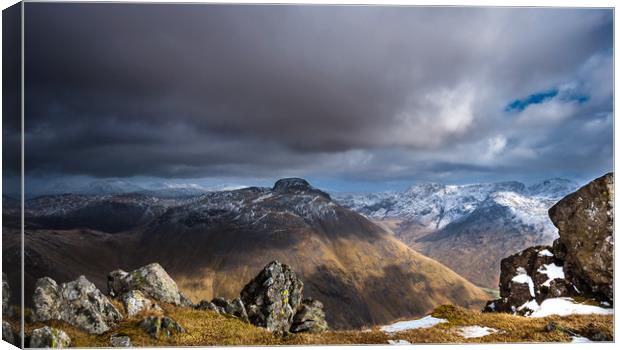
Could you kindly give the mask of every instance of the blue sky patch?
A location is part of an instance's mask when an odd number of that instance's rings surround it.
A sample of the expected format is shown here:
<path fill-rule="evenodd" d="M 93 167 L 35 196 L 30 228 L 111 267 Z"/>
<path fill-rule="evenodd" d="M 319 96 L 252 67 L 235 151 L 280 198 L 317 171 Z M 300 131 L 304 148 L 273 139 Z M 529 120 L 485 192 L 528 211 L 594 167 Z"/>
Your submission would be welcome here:
<path fill-rule="evenodd" d="M 505 110 L 510 112 L 511 111 L 522 111 L 528 106 L 532 104 L 540 104 L 558 95 L 559 90 L 556 88 L 542 92 L 539 92 L 528 96 L 522 99 L 518 99 L 511 102 L 506 106 Z"/>
<path fill-rule="evenodd" d="M 505 111 L 510 112 L 516 111 L 517 112 L 521 112 L 530 105 L 535 104 L 540 104 L 557 97 L 561 102 L 576 102 L 580 104 L 588 101 L 590 97 L 588 95 L 581 93 L 576 89 L 563 89 L 561 92 L 559 88 L 553 88 L 546 91 L 538 92 L 521 99 L 517 99 L 511 102 L 505 107 Z"/>

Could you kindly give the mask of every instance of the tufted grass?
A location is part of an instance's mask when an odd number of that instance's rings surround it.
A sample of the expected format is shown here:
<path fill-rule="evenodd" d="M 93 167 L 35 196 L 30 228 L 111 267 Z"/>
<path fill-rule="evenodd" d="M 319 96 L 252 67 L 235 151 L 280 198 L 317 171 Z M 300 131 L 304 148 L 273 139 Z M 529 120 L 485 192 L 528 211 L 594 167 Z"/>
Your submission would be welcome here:
<path fill-rule="evenodd" d="M 567 329 L 579 334 L 585 334 L 590 327 L 598 328 L 611 337 L 613 336 L 613 317 L 601 315 L 575 315 L 563 317 L 553 316 L 542 318 L 528 318 L 499 313 L 484 313 L 450 305 L 440 306 L 433 311 L 432 316 L 449 320 L 432 328 L 403 331 L 395 334 L 386 334 L 377 327 L 365 330 L 343 331 L 331 331 L 320 334 L 303 334 L 275 335 L 261 328 L 253 326 L 233 317 L 221 315 L 211 311 L 162 305 L 165 314 L 179 322 L 188 331 L 158 340 L 153 339 L 138 326 L 140 319 L 148 314 L 139 315 L 123 321 L 113 330 L 101 335 L 90 335 L 62 322 L 52 321 L 46 324 L 64 331 L 72 338 L 72 346 L 83 347 L 109 347 L 109 339 L 112 334 L 118 333 L 127 335 L 131 338 L 133 346 L 175 346 L 284 345 L 339 344 L 386 344 L 389 339 L 406 340 L 412 343 L 509 343 L 538 342 L 571 342 L 571 336 L 562 330 L 546 331 L 544 326 L 553 321 L 557 323 L 560 329 Z M 495 328 L 501 332 L 478 338 L 466 339 L 457 334 L 456 329 L 461 326 L 477 325 Z M 41 323 L 30 323 L 25 326 L 28 334 L 34 329 L 45 325 Z"/>

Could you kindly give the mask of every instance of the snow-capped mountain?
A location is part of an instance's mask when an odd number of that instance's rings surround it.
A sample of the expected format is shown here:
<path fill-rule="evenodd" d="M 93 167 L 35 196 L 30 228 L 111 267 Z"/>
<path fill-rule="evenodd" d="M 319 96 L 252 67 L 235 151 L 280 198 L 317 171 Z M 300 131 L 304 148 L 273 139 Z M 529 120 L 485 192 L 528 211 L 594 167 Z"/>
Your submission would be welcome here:
<path fill-rule="evenodd" d="M 550 179 L 528 186 L 518 182 L 509 182 L 463 185 L 423 184 L 413 186 L 404 192 L 388 192 L 365 194 L 335 194 L 336 201 L 378 222 L 384 222 L 403 241 L 415 249 L 442 262 L 476 283 L 489 287 L 495 287 L 498 278 L 497 269 L 500 259 L 533 244 L 549 244 L 557 235 L 557 230 L 548 217 L 547 210 L 561 198 L 578 188 L 578 183 L 563 179 Z"/>
<path fill-rule="evenodd" d="M 569 180 L 559 179 L 551 179 L 527 187 L 519 182 L 508 182 L 462 185 L 422 184 L 413 186 L 403 192 L 386 192 L 359 194 L 351 193 L 334 194 L 335 199 L 341 204 L 374 220 L 382 220 L 392 218 L 416 223 L 430 230 L 438 230 L 453 222 L 463 219 L 487 201 L 492 201 L 498 205 L 507 207 L 525 223 L 537 223 L 548 220 L 546 209 L 556 201 L 577 188 L 577 184 Z"/>

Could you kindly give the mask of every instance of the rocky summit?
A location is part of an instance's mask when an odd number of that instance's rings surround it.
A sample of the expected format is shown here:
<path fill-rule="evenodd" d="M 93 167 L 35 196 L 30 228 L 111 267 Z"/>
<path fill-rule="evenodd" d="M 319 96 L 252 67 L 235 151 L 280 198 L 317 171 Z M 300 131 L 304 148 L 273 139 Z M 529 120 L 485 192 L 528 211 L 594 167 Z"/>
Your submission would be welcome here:
<path fill-rule="evenodd" d="M 611 305 L 613 300 L 613 172 L 597 179 L 562 199 L 549 210 L 549 215 L 559 231 L 560 238 L 556 239 L 551 246 L 537 246 L 528 248 L 501 261 L 500 290 L 500 298 L 487 303 L 485 311 L 509 312 L 527 315 L 532 313 L 545 299 L 563 297 L 586 297 Z"/>

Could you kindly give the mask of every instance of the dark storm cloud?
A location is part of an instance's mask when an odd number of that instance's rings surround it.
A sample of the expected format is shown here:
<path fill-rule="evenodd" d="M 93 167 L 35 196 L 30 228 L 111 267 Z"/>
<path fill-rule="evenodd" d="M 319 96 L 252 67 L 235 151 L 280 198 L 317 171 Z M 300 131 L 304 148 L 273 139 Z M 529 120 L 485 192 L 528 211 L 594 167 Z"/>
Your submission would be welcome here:
<path fill-rule="evenodd" d="M 516 176 L 553 171 L 571 173 L 579 169 L 607 170 L 611 165 L 611 135 L 606 129 L 611 123 L 611 77 L 612 11 L 606 10 L 371 7 L 84 4 L 26 4 L 26 114 L 27 170 L 33 174 L 86 175 L 98 177 L 150 176 L 157 177 L 208 177 L 213 176 L 268 177 L 289 174 L 367 179 L 424 178 L 442 174 L 448 179 L 467 173 L 491 173 L 508 169 Z M 581 104 L 554 96 L 511 113 L 505 110 L 510 102 L 544 91 L 568 91 L 572 88 L 589 99 Z"/>

